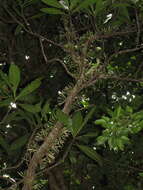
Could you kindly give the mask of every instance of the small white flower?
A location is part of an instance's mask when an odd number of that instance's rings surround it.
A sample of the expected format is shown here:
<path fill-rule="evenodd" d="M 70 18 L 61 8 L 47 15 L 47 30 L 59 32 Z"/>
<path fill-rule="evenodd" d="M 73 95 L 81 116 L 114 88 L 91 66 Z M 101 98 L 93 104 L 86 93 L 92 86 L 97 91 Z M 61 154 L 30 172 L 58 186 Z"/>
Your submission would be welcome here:
<path fill-rule="evenodd" d="M 106 21 L 105 19 L 104 24 L 107 23 L 110 19 L 111 21 L 112 15 L 112 13 L 108 14 L 106 17 Z"/>

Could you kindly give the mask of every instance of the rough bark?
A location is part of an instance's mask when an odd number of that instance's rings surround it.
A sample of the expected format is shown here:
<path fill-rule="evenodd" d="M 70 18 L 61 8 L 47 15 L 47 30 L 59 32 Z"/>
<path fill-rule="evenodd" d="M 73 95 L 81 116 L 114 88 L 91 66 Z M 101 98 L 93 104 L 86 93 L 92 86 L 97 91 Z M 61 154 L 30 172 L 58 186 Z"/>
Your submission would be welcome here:
<path fill-rule="evenodd" d="M 44 142 L 37 151 L 38 152 L 35 152 L 31 160 L 30 161 L 26 174 L 24 181 L 24 185 L 22 189 L 23 190 L 32 190 L 32 187 L 33 181 L 35 177 L 36 169 L 38 165 L 42 160 L 42 159 L 55 144 L 56 140 L 61 137 L 62 133 L 62 128 L 63 128 L 61 123 L 59 122 L 57 122 L 47 137 L 46 137 Z M 63 112 L 67 113 L 68 114 L 70 113 L 71 107 L 74 102 L 75 98 L 78 94 L 80 90 L 81 81 L 79 80 L 77 83 L 71 91 L 65 102 L 64 109 L 63 107 Z"/>

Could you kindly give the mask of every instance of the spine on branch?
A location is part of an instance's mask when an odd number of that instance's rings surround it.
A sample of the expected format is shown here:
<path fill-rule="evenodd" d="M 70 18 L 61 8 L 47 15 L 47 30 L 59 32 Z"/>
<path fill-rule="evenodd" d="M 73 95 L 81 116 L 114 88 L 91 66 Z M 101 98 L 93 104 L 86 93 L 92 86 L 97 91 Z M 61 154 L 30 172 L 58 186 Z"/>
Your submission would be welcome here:
<path fill-rule="evenodd" d="M 36 170 L 37 167 L 40 162 L 42 162 L 42 158 L 55 146 L 56 140 L 60 138 L 62 135 L 63 131 L 63 127 L 61 123 L 57 121 L 57 122 L 54 127 L 53 127 L 51 131 L 45 139 L 44 143 L 43 143 L 37 151 L 37 152 L 34 153 L 32 158 L 30 161 L 26 174 L 24 182 L 24 186 L 23 186 L 22 190 L 32 190 L 32 186 L 34 178 L 35 178 Z M 81 81 L 79 80 L 70 93 L 65 102 L 65 104 L 63 110 L 66 114 L 69 114 L 71 110 L 71 107 L 75 100 L 75 98 L 78 94 L 80 90 L 80 85 Z"/>

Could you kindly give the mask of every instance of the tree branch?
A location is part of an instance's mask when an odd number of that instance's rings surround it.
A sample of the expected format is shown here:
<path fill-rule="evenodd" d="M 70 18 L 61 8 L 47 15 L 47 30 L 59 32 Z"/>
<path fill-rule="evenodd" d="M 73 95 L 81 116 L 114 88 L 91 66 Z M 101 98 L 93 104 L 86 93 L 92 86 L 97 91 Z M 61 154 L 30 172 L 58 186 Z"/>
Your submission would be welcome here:
<path fill-rule="evenodd" d="M 44 142 L 37 151 L 37 152 L 34 153 L 32 158 L 29 163 L 24 182 L 24 186 L 23 186 L 22 190 L 32 190 L 32 187 L 33 181 L 35 177 L 36 173 L 36 169 L 38 165 L 42 160 L 42 159 L 49 151 L 50 150 L 55 146 L 56 140 L 60 138 L 62 135 L 63 129 L 63 125 L 59 122 L 57 122 L 53 127 L 51 131 L 47 137 L 46 137 Z M 71 107 L 76 97 L 81 89 L 81 80 L 79 80 L 72 90 L 68 97 L 67 98 L 65 102 L 65 107 L 64 105 L 63 111 L 64 113 L 69 114 L 71 110 Z"/>
<path fill-rule="evenodd" d="M 112 58 L 119 55 L 128 53 L 137 51 L 143 49 L 143 45 L 140 45 L 140 47 L 137 47 L 129 49 L 121 50 L 112 54 L 108 59 L 107 62 L 108 64 L 112 59 Z"/>

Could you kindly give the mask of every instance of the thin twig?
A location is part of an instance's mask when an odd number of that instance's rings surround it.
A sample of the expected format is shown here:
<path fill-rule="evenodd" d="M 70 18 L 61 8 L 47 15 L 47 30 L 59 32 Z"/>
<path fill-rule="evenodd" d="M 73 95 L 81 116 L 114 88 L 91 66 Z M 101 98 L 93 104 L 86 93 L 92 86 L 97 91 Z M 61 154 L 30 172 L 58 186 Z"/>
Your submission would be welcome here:
<path fill-rule="evenodd" d="M 133 82 L 138 82 L 136 83 L 141 82 L 143 82 L 143 77 L 142 79 L 128 78 L 129 77 L 115 76 L 105 75 L 101 74 L 101 75 L 95 77 L 91 80 L 86 82 L 83 87 L 84 88 L 86 88 L 95 84 L 98 80 L 103 79 L 112 79 L 120 81 Z"/>
<path fill-rule="evenodd" d="M 76 80 L 77 80 L 77 78 L 74 74 L 70 72 L 66 65 L 65 65 L 63 61 L 58 58 L 52 58 L 54 59 L 48 60 L 48 63 L 57 62 L 59 62 L 63 67 L 69 76 L 70 76 Z"/>
<path fill-rule="evenodd" d="M 135 8 L 136 24 L 137 26 L 137 35 L 136 42 L 136 46 L 138 46 L 140 41 L 140 35 L 141 31 L 140 27 L 139 18 L 137 10 L 137 8 Z"/>
<path fill-rule="evenodd" d="M 8 116 L 11 110 L 9 109 L 11 108 L 9 108 L 5 115 L 0 123 L 1 124 L 3 124 Z"/>
<path fill-rule="evenodd" d="M 44 49 L 42 40 L 44 39 L 40 38 L 39 39 L 41 48 L 42 54 L 44 58 L 46 65 L 48 62 Z"/>
<path fill-rule="evenodd" d="M 114 53 L 109 57 L 107 62 L 109 63 L 112 59 L 114 57 L 119 55 L 128 53 L 137 51 L 143 49 L 143 45 L 140 45 L 140 47 L 137 47 L 129 49 L 121 50 L 117 52 Z"/>
<path fill-rule="evenodd" d="M 100 78 L 98 79 L 113 79 L 121 81 L 134 82 L 143 82 L 143 78 L 141 79 L 127 78 L 129 77 L 116 76 L 102 75 L 98 77 Z"/>
<path fill-rule="evenodd" d="M 9 9 L 5 7 L 5 9 L 9 15 L 13 18 L 13 20 L 23 28 L 26 32 L 35 37 L 40 38 L 46 41 L 47 42 L 59 47 L 63 49 L 65 49 L 64 46 L 60 45 L 60 44 L 53 41 L 41 35 L 34 32 L 33 32 L 25 27 L 23 23 L 20 23 L 22 22 L 18 20 L 12 13 Z"/>
<path fill-rule="evenodd" d="M 137 72 L 136 70 L 134 77 L 135 75 L 135 79 L 142 68 L 143 66 L 143 62 L 142 62 L 137 69 Z"/>

